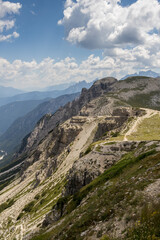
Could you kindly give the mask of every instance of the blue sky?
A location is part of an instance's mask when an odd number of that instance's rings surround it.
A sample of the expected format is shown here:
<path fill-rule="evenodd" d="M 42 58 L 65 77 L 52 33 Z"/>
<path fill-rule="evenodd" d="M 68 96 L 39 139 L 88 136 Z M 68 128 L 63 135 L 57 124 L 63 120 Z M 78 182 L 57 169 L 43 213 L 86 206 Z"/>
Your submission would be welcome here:
<path fill-rule="evenodd" d="M 63 16 L 64 0 L 26 0 L 22 1 L 12 0 L 11 2 L 15 3 L 20 2 L 22 5 L 22 10 L 21 8 L 20 13 L 16 18 L 16 29 L 20 35 L 20 37 L 11 43 L 5 42 L 0 43 L 0 56 L 12 61 L 15 59 L 21 59 L 27 61 L 34 59 L 40 61 L 44 58 L 48 57 L 52 57 L 58 59 L 62 59 L 69 56 L 77 58 L 79 61 L 86 58 L 90 54 L 93 52 L 93 51 L 86 49 L 81 48 L 74 45 L 68 42 L 64 39 L 65 35 L 65 31 L 63 26 L 58 26 L 58 22 Z M 137 0 L 122 0 L 121 5 L 125 6 L 135 2 Z M 94 50 L 95 55 L 101 55 L 102 50 Z"/>
<path fill-rule="evenodd" d="M 15 59 L 21 59 L 26 61 L 30 61 L 35 58 L 39 63 L 43 58 L 50 57 L 58 59 L 62 59 L 69 56 L 77 58 L 79 61 L 86 58 L 92 52 L 86 49 L 80 48 L 68 42 L 64 39 L 65 33 L 63 26 L 58 26 L 58 21 L 63 17 L 64 1 L 62 0 L 25 0 L 23 1 L 19 1 L 22 5 L 22 10 L 21 8 L 20 13 L 16 18 L 16 29 L 20 36 L 19 38 L 15 40 L 11 43 L 7 42 L 0 42 L 0 56 L 12 61 Z M 95 51 L 95 54 L 100 54 L 102 51 Z M 15 0 L 11 2 L 17 3 L 18 1 Z"/>
<path fill-rule="evenodd" d="M 160 5 L 158 0 L 122 0 L 121 2 L 117 0 L 62 0 L 12 0 L 8 1 L 0 0 L 0 85 L 17 87 L 27 89 L 42 88 L 49 85 L 61 83 L 67 81 L 93 80 L 107 75 L 111 75 L 119 78 L 126 74 L 141 70 L 150 69 L 158 71 L 160 60 L 160 37 L 159 33 L 160 27 L 159 21 L 160 15 Z M 7 24 L 5 21 L 11 21 Z"/>

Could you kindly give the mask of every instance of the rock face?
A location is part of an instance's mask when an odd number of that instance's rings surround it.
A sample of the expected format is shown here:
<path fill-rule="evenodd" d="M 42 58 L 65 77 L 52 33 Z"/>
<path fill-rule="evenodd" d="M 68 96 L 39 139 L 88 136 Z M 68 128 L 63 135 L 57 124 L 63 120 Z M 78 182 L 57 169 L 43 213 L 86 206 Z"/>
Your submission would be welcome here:
<path fill-rule="evenodd" d="M 68 179 L 64 194 L 65 196 L 72 195 L 79 191 L 82 187 L 88 184 L 94 179 L 104 172 L 106 170 L 116 163 L 117 161 L 121 159 L 123 155 L 130 151 L 138 146 L 138 144 L 134 142 L 121 142 L 119 143 L 114 143 L 110 145 L 105 145 L 101 144 L 99 149 L 99 147 L 95 146 L 91 153 L 90 153 L 83 157 L 82 157 L 75 162 L 68 175 Z"/>
<path fill-rule="evenodd" d="M 128 119 L 130 117 L 139 116 L 141 113 L 141 111 L 132 109 L 133 108 L 114 108 L 113 106 L 111 116 L 107 116 L 104 120 L 99 123 L 98 126 L 95 136 L 94 141 L 99 140 L 97 139 L 104 137 L 102 136 L 106 136 L 108 132 L 116 130 L 117 134 L 123 128 L 124 124 Z"/>
<path fill-rule="evenodd" d="M 113 89 L 113 85 L 118 82 L 117 79 L 110 77 L 106 77 L 108 78 L 104 78 L 95 82 L 92 87 L 88 90 L 87 96 L 91 97 L 89 98 L 92 99 L 98 97 L 103 94 L 109 92 Z"/>
<path fill-rule="evenodd" d="M 55 127 L 59 124 L 65 121 L 73 116 L 79 115 L 82 108 L 93 99 L 96 98 L 104 93 L 106 93 L 110 91 L 113 84 L 117 82 L 117 80 L 113 78 L 106 78 L 104 79 L 94 83 L 92 87 L 88 90 L 86 89 L 82 89 L 82 92 L 79 98 L 70 103 L 66 104 L 65 106 L 61 108 L 53 115 L 49 118 L 48 117 L 48 116 L 44 117 L 37 125 L 33 132 L 29 135 L 27 140 L 25 139 L 26 146 L 25 147 L 23 143 L 23 148 L 21 148 L 21 152 L 36 147 L 41 140 Z M 46 122 L 45 123 L 45 124 L 42 123 Z"/>
<path fill-rule="evenodd" d="M 75 123 L 70 120 L 68 120 L 63 124 L 54 128 L 54 130 L 48 134 L 47 138 L 43 140 L 43 142 L 39 144 L 39 145 L 36 150 L 30 152 L 29 157 L 25 160 L 21 170 L 21 177 L 23 180 L 25 173 L 26 169 L 34 163 L 42 159 L 43 161 L 43 165 L 36 178 L 39 183 L 43 179 L 38 179 L 41 178 L 41 173 L 43 173 L 43 177 L 46 178 L 50 176 L 55 169 L 59 166 L 61 162 L 61 157 L 60 159 L 58 158 L 61 153 L 65 151 L 66 156 L 69 153 L 70 149 L 69 145 L 74 141 L 76 137 L 80 132 L 82 130 L 81 123 L 79 124 Z M 46 120 L 46 116 L 45 115 L 44 121 L 39 122 L 43 125 L 38 125 L 43 128 L 44 125 Z M 27 143 L 32 145 L 32 141 Z M 50 118 L 50 115 L 47 117 Z M 35 130 L 34 133 L 36 134 Z"/>

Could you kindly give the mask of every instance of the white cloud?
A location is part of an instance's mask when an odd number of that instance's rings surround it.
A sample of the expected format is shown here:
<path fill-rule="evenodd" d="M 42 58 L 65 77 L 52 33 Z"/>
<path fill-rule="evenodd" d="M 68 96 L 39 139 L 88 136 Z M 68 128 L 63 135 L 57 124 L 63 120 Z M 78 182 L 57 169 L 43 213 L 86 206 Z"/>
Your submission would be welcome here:
<path fill-rule="evenodd" d="M 77 0 L 73 2 L 72 0 L 67 0 L 65 4 L 64 17 L 58 23 L 64 25 L 66 32 L 66 39 L 71 42 L 86 48 L 94 49 L 98 48 L 102 49 L 106 48 L 121 47 L 131 46 L 134 47 L 138 45 L 147 43 L 150 38 L 150 32 L 156 29 L 160 31 L 160 23 L 159 19 L 160 15 L 160 5 L 158 0 L 140 0 L 129 6 L 123 8 L 120 4 L 120 0 Z"/>
<path fill-rule="evenodd" d="M 58 23 L 59 25 L 63 25 L 65 29 L 66 38 L 69 42 L 88 49 L 102 49 L 104 59 L 97 62 L 97 68 L 104 69 L 102 68 L 107 68 L 109 73 L 116 74 L 119 76 L 128 73 L 132 73 L 139 69 L 147 69 L 149 68 L 159 70 L 160 54 L 160 2 L 157 0 L 138 0 L 134 3 L 128 6 L 123 7 L 120 0 L 66 0 L 64 7 L 64 17 Z"/>
<path fill-rule="evenodd" d="M 19 33 L 15 32 L 11 33 L 13 34 L 4 35 L 0 35 L 0 42 L 5 41 L 12 41 L 10 40 L 15 39 L 19 37 Z"/>
<path fill-rule="evenodd" d="M 66 58 L 62 60 L 57 61 L 51 58 L 47 58 L 43 60 L 39 63 L 34 60 L 29 62 L 18 60 L 11 62 L 5 59 L 0 58 L 0 85 L 16 87 L 17 88 L 28 89 L 30 90 L 43 88 L 50 85 L 54 85 L 66 82 L 76 81 L 76 82 L 84 80 L 88 81 L 92 81 L 97 78 L 101 79 L 100 78 L 108 76 L 114 76 L 119 79 L 128 73 L 132 73 L 141 69 L 151 69 L 157 71 L 159 71 L 157 67 L 160 65 L 160 51 L 155 55 L 150 56 L 148 50 L 147 52 L 144 47 L 138 46 L 131 52 L 129 50 L 116 48 L 108 52 L 107 56 L 102 59 L 99 57 L 91 55 L 86 59 L 79 63 L 73 58 Z"/>
<path fill-rule="evenodd" d="M 8 1 L 5 1 L 5 2 L 2 0 L 0 0 L 0 18 L 2 18 L 6 16 L 8 14 L 18 14 L 19 12 L 20 7 L 21 9 L 21 4 L 19 3 L 12 3 Z"/>
<path fill-rule="evenodd" d="M 10 41 L 14 38 L 20 37 L 18 33 L 14 31 L 11 33 L 7 34 L 6 32 L 9 30 L 13 29 L 15 25 L 15 19 L 13 19 L 13 17 L 14 15 L 19 13 L 19 11 L 22 6 L 20 3 L 12 3 L 8 1 L 6 1 L 0 0 L 0 42 L 5 41 Z M 12 15 L 9 17 L 7 16 Z"/>
<path fill-rule="evenodd" d="M 15 21 L 13 20 L 9 21 L 11 20 L 2 20 L 4 21 L 0 20 L 0 32 L 3 32 L 4 30 L 8 30 L 14 27 Z"/>

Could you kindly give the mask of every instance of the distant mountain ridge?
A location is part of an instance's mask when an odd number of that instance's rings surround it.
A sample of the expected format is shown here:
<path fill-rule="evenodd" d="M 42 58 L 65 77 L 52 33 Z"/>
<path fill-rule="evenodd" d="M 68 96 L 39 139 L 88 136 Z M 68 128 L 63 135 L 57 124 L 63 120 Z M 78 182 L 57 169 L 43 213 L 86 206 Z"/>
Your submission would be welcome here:
<path fill-rule="evenodd" d="M 153 71 L 149 70 L 147 71 L 141 71 L 138 73 L 136 73 L 124 76 L 124 77 L 120 79 L 123 80 L 124 80 L 129 77 L 138 76 L 143 76 L 156 78 L 160 76 L 160 73 L 157 73 Z"/>
<path fill-rule="evenodd" d="M 49 91 L 60 90 L 64 90 L 70 87 L 71 86 L 75 85 L 77 83 L 75 82 L 70 82 L 68 83 L 64 83 L 56 85 L 52 85 L 47 87 L 42 90 L 43 91 Z"/>
<path fill-rule="evenodd" d="M 73 93 L 75 94 L 71 94 L 60 96 L 54 99 L 44 102 L 40 104 L 35 108 L 31 111 L 26 114 L 26 115 L 15 120 L 12 124 L 2 136 L 0 136 L 0 149 L 7 151 L 11 151 L 19 144 L 20 144 L 22 139 L 31 131 L 32 131 L 36 124 L 45 114 L 50 113 L 54 114 L 57 110 L 57 109 L 69 102 L 74 100 L 75 98 L 79 96 L 79 93 Z"/>
<path fill-rule="evenodd" d="M 42 100 L 35 100 L 21 101 L 10 103 L 6 105 L 0 106 L 0 135 L 2 135 L 10 126 L 16 119 L 23 116 L 34 109 L 35 108 L 40 104 L 43 102 L 50 100 L 48 99 L 44 99 Z"/>
<path fill-rule="evenodd" d="M 0 101 L 0 136 L 1 134 L 0 141 L 0 146 L 7 151 L 10 145 L 12 149 L 12 143 L 14 142 L 13 146 L 19 144 L 18 140 L 21 141 L 23 137 L 30 132 L 39 119 L 44 115 L 49 112 L 54 113 L 59 107 L 65 105 L 68 101 L 72 101 L 76 96 L 78 96 L 77 92 L 81 92 L 82 88 L 88 88 L 93 84 L 85 81 L 81 81 L 72 85 L 66 89 L 62 90 L 57 90 L 45 92 L 30 92 L 13 96 L 9 98 L 1 98 Z M 47 103 L 38 107 L 37 106 L 43 102 L 47 102 Z M 72 83 L 68 83 L 63 85 L 63 87 L 70 85 Z M 53 102 L 48 100 L 53 98 Z M 62 85 L 57 85 L 58 88 Z M 14 137 L 11 141 L 11 139 L 14 134 Z M 55 99 L 59 96 L 58 100 Z M 4 105 L 7 101 L 8 103 Z M 13 133 L 16 132 L 16 134 Z M 16 139 L 16 141 L 13 140 Z"/>
<path fill-rule="evenodd" d="M 0 98 L 9 97 L 11 97 L 15 95 L 25 93 L 21 90 L 10 87 L 8 87 L 0 86 Z"/>
<path fill-rule="evenodd" d="M 93 83 L 93 82 L 86 83 L 88 82 L 85 81 L 81 81 L 71 86 L 66 89 L 62 90 L 58 90 L 43 92 L 36 91 L 30 92 L 25 93 L 16 95 L 8 98 L 4 98 L 0 99 L 0 106 L 5 105 L 9 103 L 19 101 L 36 100 L 41 100 L 47 98 L 55 98 L 62 95 L 70 94 L 74 93 L 79 92 L 83 89 L 81 88 L 90 88 Z"/>

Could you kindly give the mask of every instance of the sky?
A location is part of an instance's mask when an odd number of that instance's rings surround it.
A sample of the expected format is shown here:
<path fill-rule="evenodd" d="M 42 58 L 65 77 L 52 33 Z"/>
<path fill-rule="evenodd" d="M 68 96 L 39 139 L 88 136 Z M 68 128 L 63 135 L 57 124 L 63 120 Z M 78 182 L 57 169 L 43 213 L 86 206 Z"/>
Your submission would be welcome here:
<path fill-rule="evenodd" d="M 25 90 L 31 90 L 42 89 L 48 86 L 69 82 L 86 80 L 88 82 L 98 78 L 109 76 L 113 76 L 119 79 L 125 75 L 134 73 L 143 70 L 152 70 L 160 73 L 160 0 L 72 0 L 7 0 L 9 1 L 0 0 L 0 85 L 13 87 Z"/>

